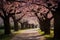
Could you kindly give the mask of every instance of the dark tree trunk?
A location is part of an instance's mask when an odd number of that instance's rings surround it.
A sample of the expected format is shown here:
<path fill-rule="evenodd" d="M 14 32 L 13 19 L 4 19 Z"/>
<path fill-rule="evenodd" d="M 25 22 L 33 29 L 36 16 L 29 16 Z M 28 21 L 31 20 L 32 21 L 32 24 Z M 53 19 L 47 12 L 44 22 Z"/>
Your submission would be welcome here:
<path fill-rule="evenodd" d="M 60 18 L 59 20 L 60 16 L 60 15 L 55 15 L 55 18 L 54 23 L 55 21 L 54 26 L 54 38 L 59 39 L 60 39 Z"/>
<path fill-rule="evenodd" d="M 60 38 L 60 4 L 59 2 L 58 7 L 56 10 L 54 17 L 55 21 L 54 19 L 54 40 L 59 40 Z"/>
<path fill-rule="evenodd" d="M 39 22 L 41 31 L 44 31 L 44 23 L 45 22 L 41 21 Z"/>
<path fill-rule="evenodd" d="M 21 23 L 21 29 L 23 29 L 23 23 Z"/>
<path fill-rule="evenodd" d="M 18 22 L 14 19 L 14 30 L 17 31 L 19 30 Z"/>
<path fill-rule="evenodd" d="M 27 23 L 25 23 L 25 29 L 27 27 Z"/>
<path fill-rule="evenodd" d="M 6 34 L 10 34 L 11 33 L 11 29 L 9 21 L 9 17 L 6 17 L 4 20 L 4 30 L 5 28 L 4 33 Z"/>
<path fill-rule="evenodd" d="M 44 19 L 46 20 L 42 20 L 39 22 L 41 31 L 44 31 L 46 35 L 47 34 L 50 34 L 50 20 L 48 19 Z"/>
<path fill-rule="evenodd" d="M 44 28 L 45 34 L 50 34 L 50 21 L 51 20 L 47 19 L 43 22 L 46 22 L 44 24 Z"/>
<path fill-rule="evenodd" d="M 28 23 L 28 27 L 29 29 L 29 25 Z"/>
<path fill-rule="evenodd" d="M 18 31 L 19 29 L 18 22 L 17 22 L 15 17 L 16 16 L 12 17 L 14 22 L 14 31 Z"/>
<path fill-rule="evenodd" d="M 32 28 L 30 26 L 30 23 L 28 28 Z"/>
<path fill-rule="evenodd" d="M 22 28 L 24 29 L 24 28 L 24 22 L 22 26 L 23 26 Z"/>
<path fill-rule="evenodd" d="M 7 15 L 5 10 L 2 8 L 0 9 L 3 11 L 3 15 L 5 16 L 2 16 L 4 23 L 4 34 L 11 34 L 11 29 L 9 20 L 9 16 Z M 3 7 L 3 4 L 2 5 Z"/>
<path fill-rule="evenodd" d="M 26 27 L 27 29 L 29 24 L 27 22 Z"/>
<path fill-rule="evenodd" d="M 34 25 L 32 23 L 32 28 L 34 28 Z"/>

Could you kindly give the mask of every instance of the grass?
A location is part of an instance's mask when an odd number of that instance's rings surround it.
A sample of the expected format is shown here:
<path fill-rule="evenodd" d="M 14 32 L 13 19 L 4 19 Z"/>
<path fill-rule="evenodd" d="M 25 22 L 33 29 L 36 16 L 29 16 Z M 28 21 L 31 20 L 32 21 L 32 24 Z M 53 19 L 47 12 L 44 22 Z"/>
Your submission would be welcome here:
<path fill-rule="evenodd" d="M 6 35 L 4 34 L 4 30 L 2 29 L 0 29 L 0 40 L 8 40 L 12 37 L 9 37 L 12 35 Z"/>
<path fill-rule="evenodd" d="M 50 30 L 50 34 L 48 35 L 42 35 L 45 33 L 39 29 L 38 30 L 39 34 L 44 36 L 47 40 L 52 40 L 54 36 L 54 30 Z"/>
<path fill-rule="evenodd" d="M 0 40 L 9 40 L 14 36 L 12 34 L 8 35 L 5 35 L 4 33 L 4 29 L 0 29 Z"/>
<path fill-rule="evenodd" d="M 9 40 L 14 36 L 10 34 L 11 35 L 6 35 L 2 34 L 1 36 L 0 34 L 0 40 Z"/>
<path fill-rule="evenodd" d="M 2 29 L 0 29 L 0 34 L 3 34 L 4 32 L 4 30 Z"/>
<path fill-rule="evenodd" d="M 39 29 L 37 30 L 41 36 L 43 34 L 45 33 Z"/>
<path fill-rule="evenodd" d="M 8 35 L 6 35 L 4 34 L 4 30 L 2 29 L 0 29 L 0 40 L 9 40 L 17 34 L 21 34 L 20 33 L 24 31 L 22 30 L 16 31 L 16 32 L 12 30 L 11 31 L 12 33 Z"/>

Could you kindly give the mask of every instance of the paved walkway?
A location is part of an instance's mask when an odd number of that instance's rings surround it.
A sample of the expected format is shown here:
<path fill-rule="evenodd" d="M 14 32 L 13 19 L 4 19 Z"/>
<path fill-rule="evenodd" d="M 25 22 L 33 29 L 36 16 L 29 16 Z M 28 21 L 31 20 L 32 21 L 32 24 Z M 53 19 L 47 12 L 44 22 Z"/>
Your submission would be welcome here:
<path fill-rule="evenodd" d="M 29 29 L 25 30 L 19 34 L 18 34 L 14 37 L 10 40 L 45 40 L 44 36 L 42 36 L 38 33 L 37 29 Z"/>

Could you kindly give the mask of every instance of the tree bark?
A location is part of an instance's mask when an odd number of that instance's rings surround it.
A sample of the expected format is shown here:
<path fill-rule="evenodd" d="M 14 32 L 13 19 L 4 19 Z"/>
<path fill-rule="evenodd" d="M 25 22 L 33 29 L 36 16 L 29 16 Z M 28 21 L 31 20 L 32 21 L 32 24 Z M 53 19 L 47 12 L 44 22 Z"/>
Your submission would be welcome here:
<path fill-rule="evenodd" d="M 58 15 L 56 16 L 55 14 L 55 18 L 54 23 L 55 21 L 54 26 L 54 38 L 59 39 L 60 39 L 60 18 L 59 20 L 60 16 L 60 15 Z"/>
<path fill-rule="evenodd" d="M 58 9 L 57 7 L 55 14 L 54 15 L 54 40 L 59 40 L 60 38 L 60 2 L 58 5 Z"/>
<path fill-rule="evenodd" d="M 50 20 L 48 19 L 46 19 L 44 24 L 44 28 L 45 34 L 50 34 Z"/>
<path fill-rule="evenodd" d="M 4 20 L 4 33 L 6 34 L 10 34 L 11 33 L 11 29 L 9 21 L 9 17 L 6 17 Z"/>
<path fill-rule="evenodd" d="M 23 29 L 23 23 L 21 23 L 21 29 Z"/>
<path fill-rule="evenodd" d="M 19 29 L 18 22 L 16 20 L 15 15 L 11 18 L 13 18 L 14 24 L 14 31 L 18 31 Z"/>
<path fill-rule="evenodd" d="M 45 20 L 43 19 L 39 22 L 41 31 L 44 31 L 46 35 L 47 34 L 50 34 L 50 21 L 47 17 Z"/>
<path fill-rule="evenodd" d="M 44 22 L 43 21 L 39 21 L 41 31 L 44 31 Z"/>
<path fill-rule="evenodd" d="M 19 29 L 18 23 L 14 18 L 14 31 L 18 31 Z"/>

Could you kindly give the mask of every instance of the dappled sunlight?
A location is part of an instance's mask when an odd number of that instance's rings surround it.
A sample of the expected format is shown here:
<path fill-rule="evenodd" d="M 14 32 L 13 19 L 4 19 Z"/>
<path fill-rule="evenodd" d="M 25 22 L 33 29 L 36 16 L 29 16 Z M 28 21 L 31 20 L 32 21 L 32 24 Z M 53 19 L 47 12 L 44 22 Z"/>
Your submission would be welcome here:
<path fill-rule="evenodd" d="M 54 36 L 54 30 L 50 30 L 50 34 L 45 34 L 44 36 L 44 32 L 39 29 L 39 31 L 38 29 L 39 34 L 43 35 L 46 39 L 53 38 Z"/>
<path fill-rule="evenodd" d="M 19 34 L 23 32 L 24 32 L 24 30 L 14 31 L 12 29 L 12 34 Z"/>
<path fill-rule="evenodd" d="M 47 38 L 53 38 L 54 36 L 54 32 L 52 31 L 51 30 L 49 35 L 43 35 Z"/>
<path fill-rule="evenodd" d="M 20 33 L 14 36 L 16 37 L 12 37 L 14 38 L 11 40 L 16 40 L 14 39 L 19 40 L 17 39 L 26 40 L 45 40 L 45 37 L 40 35 L 38 32 L 38 28 L 34 28 L 36 29 L 31 29 L 21 30 L 14 33 Z"/>
<path fill-rule="evenodd" d="M 52 30 L 50 30 L 50 34 L 49 35 L 45 34 L 47 35 L 42 35 L 45 33 L 38 28 L 33 28 L 35 29 L 28 29 L 20 30 L 13 33 L 18 35 L 15 35 L 15 37 L 12 37 L 15 38 L 23 40 L 45 40 L 49 38 L 53 38 L 54 34 L 54 31 Z M 15 39 L 13 39 L 13 40 L 14 40 Z"/>
<path fill-rule="evenodd" d="M 39 34 L 41 34 L 41 35 L 45 33 L 39 29 L 38 30 Z"/>
<path fill-rule="evenodd" d="M 7 39 L 16 40 L 14 39 L 19 40 L 17 39 L 26 40 L 44 40 L 53 38 L 54 34 L 54 30 L 50 30 L 50 35 L 42 35 L 45 33 L 38 28 L 33 28 L 35 29 L 26 29 L 17 31 L 11 30 L 12 34 L 13 35 L 7 36 L 6 37 L 4 36 L 6 38 L 2 39 L 5 40 L 3 39 L 9 40 Z M 2 29 L 2 31 L 3 31 L 3 30 Z M 13 39 L 11 39 L 11 38 L 12 38 Z"/>
<path fill-rule="evenodd" d="M 60 3 L 59 5 L 60 1 L 59 2 L 56 0 L 11 0 L 13 1 L 9 0 L 2 0 L 4 1 L 0 0 L 0 40 L 48 40 L 46 39 L 50 40 L 50 38 L 52 38 L 57 37 L 58 39 L 59 34 L 58 36 L 59 32 L 59 26 L 60 22 L 58 21 L 60 20 L 59 17 L 60 19 L 59 13 L 60 9 L 59 11 L 60 5 L 59 7 Z"/>

